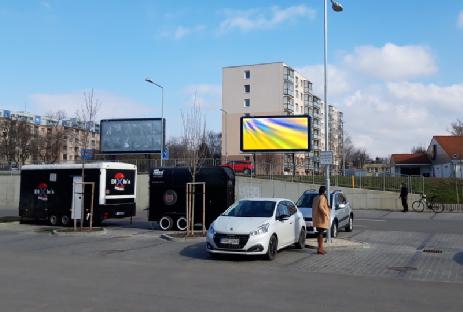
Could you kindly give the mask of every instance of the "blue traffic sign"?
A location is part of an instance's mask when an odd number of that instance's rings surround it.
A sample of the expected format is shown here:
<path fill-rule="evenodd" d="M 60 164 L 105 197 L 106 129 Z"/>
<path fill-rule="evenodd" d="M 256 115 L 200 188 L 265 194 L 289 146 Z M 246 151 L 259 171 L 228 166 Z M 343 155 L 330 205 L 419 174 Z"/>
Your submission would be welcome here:
<path fill-rule="evenodd" d="M 168 149 L 164 149 L 162 153 L 162 160 L 168 160 L 169 158 L 169 153 Z"/>

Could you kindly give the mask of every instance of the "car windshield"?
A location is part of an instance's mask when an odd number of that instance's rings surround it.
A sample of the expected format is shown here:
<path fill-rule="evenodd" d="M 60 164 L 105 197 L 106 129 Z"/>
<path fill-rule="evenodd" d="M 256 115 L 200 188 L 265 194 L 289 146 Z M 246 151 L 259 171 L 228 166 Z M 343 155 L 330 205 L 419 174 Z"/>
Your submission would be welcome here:
<path fill-rule="evenodd" d="M 316 193 L 304 193 L 298 200 L 296 203 L 297 208 L 298 207 L 305 208 L 312 208 L 314 198 L 319 195 Z M 333 194 L 332 192 L 330 197 L 331 201 L 332 203 L 333 201 Z"/>
<path fill-rule="evenodd" d="M 275 201 L 260 201 L 242 200 L 229 207 L 223 214 L 224 216 L 237 217 L 264 217 L 268 218 L 273 216 L 275 205 Z"/>

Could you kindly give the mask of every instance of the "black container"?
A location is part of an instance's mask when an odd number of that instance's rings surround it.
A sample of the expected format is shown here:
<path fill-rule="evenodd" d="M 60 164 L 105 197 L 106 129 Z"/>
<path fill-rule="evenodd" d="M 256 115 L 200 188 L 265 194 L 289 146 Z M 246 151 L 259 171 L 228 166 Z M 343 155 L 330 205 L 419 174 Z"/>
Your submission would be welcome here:
<path fill-rule="evenodd" d="M 42 220 L 48 220 L 53 225 L 68 225 L 71 221 L 72 204 L 81 199 L 83 200 L 86 214 L 90 213 L 91 195 L 91 185 L 84 185 L 80 191 L 74 183 L 81 179 L 81 165 L 76 164 L 64 165 L 27 165 L 22 167 L 21 172 L 19 215 L 21 219 Z M 136 210 L 135 196 L 137 171 L 136 166 L 123 163 L 102 162 L 87 164 L 85 168 L 85 182 L 95 182 L 93 208 L 93 220 L 98 223 L 105 219 L 129 217 L 135 216 Z"/>
<path fill-rule="evenodd" d="M 150 170 L 150 187 L 149 212 L 148 217 L 149 221 L 154 221 L 158 222 L 163 230 L 177 229 L 184 230 L 186 226 L 186 184 L 193 181 L 191 169 L 186 167 L 176 168 L 157 168 Z M 196 176 L 195 182 L 206 182 L 205 218 L 206 216 L 206 227 L 213 221 L 233 203 L 235 199 L 235 176 L 232 169 L 225 167 L 205 167 L 198 169 Z M 195 188 L 195 223 L 202 223 L 202 211 L 203 203 L 202 186 L 198 184 Z"/>

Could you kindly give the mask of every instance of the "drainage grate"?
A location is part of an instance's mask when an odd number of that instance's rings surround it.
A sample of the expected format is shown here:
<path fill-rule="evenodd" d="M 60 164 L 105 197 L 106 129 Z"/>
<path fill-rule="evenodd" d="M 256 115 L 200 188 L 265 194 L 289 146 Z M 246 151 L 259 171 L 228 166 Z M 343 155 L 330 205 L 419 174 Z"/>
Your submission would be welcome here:
<path fill-rule="evenodd" d="M 401 272 L 416 271 L 417 269 L 416 267 L 404 266 L 398 266 L 396 267 L 388 267 L 388 269 L 396 271 Z"/>
<path fill-rule="evenodd" d="M 425 253 L 434 253 L 439 254 L 444 252 L 442 250 L 434 249 L 423 249 L 422 252 Z"/>

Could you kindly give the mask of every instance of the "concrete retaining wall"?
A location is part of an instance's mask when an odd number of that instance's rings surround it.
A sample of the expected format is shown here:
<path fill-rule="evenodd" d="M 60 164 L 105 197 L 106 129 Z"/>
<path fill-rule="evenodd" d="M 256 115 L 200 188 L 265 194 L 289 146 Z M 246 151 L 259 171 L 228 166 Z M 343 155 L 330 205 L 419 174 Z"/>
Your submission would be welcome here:
<path fill-rule="evenodd" d="M 296 201 L 306 189 L 318 189 L 320 185 L 304 183 L 298 183 L 273 180 L 259 179 L 243 177 L 236 177 L 236 199 L 248 197 L 281 197 L 290 199 Z M 399 198 L 399 193 L 393 192 L 389 192 L 361 189 L 356 189 L 340 187 L 332 187 L 332 189 L 338 189 L 343 191 L 354 209 L 373 209 L 396 210 L 402 210 L 401 202 Z M 409 197 L 409 209 L 411 209 L 411 203 L 420 197 L 412 193 Z"/>
<path fill-rule="evenodd" d="M 296 201 L 305 190 L 310 189 L 314 189 L 318 190 L 319 185 L 304 183 L 298 183 L 242 177 L 237 176 L 236 179 L 236 200 L 247 197 L 281 197 L 291 199 Z M 334 189 L 339 189 L 343 190 L 354 209 L 369 209 L 402 210 L 401 203 L 398 197 L 398 193 L 378 191 L 371 190 L 334 187 Z M 17 211 L 19 203 L 20 175 L 0 175 L 0 216 L 11 215 L 17 215 Z M 149 206 L 149 174 L 139 174 L 137 182 L 137 216 L 144 216 L 148 213 L 144 210 Z M 418 198 L 418 195 L 411 195 L 409 198 L 409 204 L 411 207 L 411 202 Z"/>
<path fill-rule="evenodd" d="M 12 175 L 10 174 L 8 175 L 0 175 L 0 216 L 17 216 L 18 212 L 19 201 L 20 183 L 20 177 L 17 173 Z"/>

